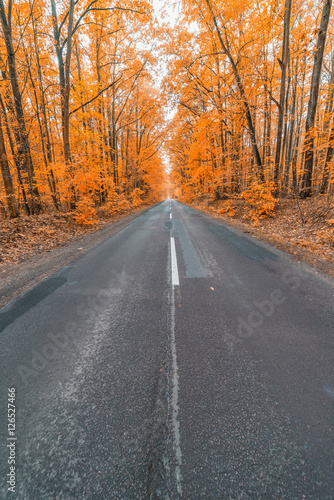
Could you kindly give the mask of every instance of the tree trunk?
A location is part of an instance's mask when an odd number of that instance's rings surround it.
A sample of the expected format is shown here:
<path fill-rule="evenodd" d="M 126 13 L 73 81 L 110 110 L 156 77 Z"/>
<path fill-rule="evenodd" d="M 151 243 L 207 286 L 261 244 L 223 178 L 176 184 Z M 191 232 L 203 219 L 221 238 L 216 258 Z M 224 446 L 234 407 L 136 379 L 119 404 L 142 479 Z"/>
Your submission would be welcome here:
<path fill-rule="evenodd" d="M 87 133 L 87 129 L 86 110 L 84 104 L 84 99 L 82 87 L 81 65 L 80 58 L 79 48 L 78 41 L 75 45 L 75 49 L 76 61 L 77 65 L 78 79 L 80 83 L 80 94 L 82 109 L 83 116 L 82 121 L 83 129 L 85 134 L 84 136 L 85 154 L 87 158 L 88 156 L 88 150 Z"/>
<path fill-rule="evenodd" d="M 317 107 L 321 72 L 322 67 L 323 57 L 330 14 L 332 4 L 332 0 L 325 0 L 324 3 L 315 53 L 310 92 L 306 122 L 306 131 L 304 143 L 305 158 L 304 161 L 304 171 L 302 177 L 300 195 L 301 198 L 305 198 L 312 195 L 311 194 L 313 167 L 314 153 L 314 136 L 313 132 Z"/>
<path fill-rule="evenodd" d="M 265 182 L 263 166 L 257 144 L 255 129 L 252 118 L 248 101 L 245 92 L 243 84 L 238 70 L 232 55 L 228 49 L 224 42 L 215 16 L 213 10 L 210 0 L 206 0 L 207 5 L 210 13 L 212 17 L 219 40 L 221 46 L 224 53 L 227 57 L 230 62 L 237 85 L 243 104 L 246 116 L 249 134 L 250 136 L 254 158 L 259 170 L 259 176 L 261 181 Z"/>
<path fill-rule="evenodd" d="M 4 184 L 7 204 L 8 210 L 11 218 L 16 218 L 19 214 L 15 195 L 12 178 L 7 157 L 4 140 L 2 128 L 1 115 L 0 116 L 0 164 L 2 176 Z"/>
<path fill-rule="evenodd" d="M 69 171 L 70 177 L 72 177 L 70 191 L 70 208 L 74 209 L 76 205 L 75 189 L 73 183 L 72 162 L 70 146 L 69 123 L 69 119 L 70 115 L 69 110 L 70 86 L 70 67 L 72 50 L 72 46 L 74 13 L 74 8 L 75 4 L 74 0 L 69 1 L 67 36 L 65 42 L 61 43 L 60 28 L 59 30 L 56 6 L 55 0 L 51 0 L 51 8 L 54 31 L 54 44 L 57 58 L 58 66 L 60 93 L 62 125 L 63 149 L 64 159 Z M 67 46 L 65 62 L 64 61 L 64 55 L 63 55 L 65 44 Z"/>
<path fill-rule="evenodd" d="M 303 114 L 305 94 L 305 86 L 307 61 L 306 54 L 303 58 L 300 70 L 298 70 L 298 77 L 302 70 L 302 81 L 300 91 L 301 99 L 300 97 L 299 109 L 296 114 L 296 130 L 299 132 L 295 134 L 295 140 L 294 138 L 291 154 L 292 180 L 293 188 L 294 192 L 296 191 L 298 182 L 297 179 L 297 162 L 301 137 L 301 126 Z"/>
<path fill-rule="evenodd" d="M 31 215 L 30 207 L 29 206 L 25 189 L 22 178 L 21 171 L 21 167 L 20 160 L 18 156 L 16 148 L 14 139 L 12 135 L 8 121 L 6 109 L 5 105 L 0 94 L 0 104 L 2 109 L 5 125 L 5 127 L 12 154 L 16 168 L 20 188 L 21 188 L 24 205 L 27 215 Z"/>
<path fill-rule="evenodd" d="M 218 105 L 217 107 L 219 115 L 219 141 L 221 160 L 220 158 L 220 163 L 223 168 L 225 167 L 225 148 L 224 131 L 223 108 L 223 101 L 221 93 L 221 89 L 220 74 L 221 76 L 220 64 L 218 55 L 215 57 L 215 61 L 217 70 L 217 87 Z M 214 51 L 217 52 L 216 44 L 214 42 Z"/>
<path fill-rule="evenodd" d="M 282 165 L 285 165 L 286 157 L 287 157 L 288 137 L 288 126 L 287 119 L 288 105 L 290 88 L 291 76 L 288 77 L 288 82 L 287 86 L 285 103 L 284 108 L 285 108 L 284 125 L 283 143 L 282 148 L 281 159 Z M 287 183 L 286 180 L 287 173 L 285 168 L 283 168 L 282 171 L 282 176 L 280 182 L 280 190 L 285 192 Z"/>
<path fill-rule="evenodd" d="M 333 123 L 331 131 L 329 140 L 329 144 L 326 155 L 324 169 L 324 173 L 320 190 L 320 193 L 324 194 L 327 191 L 329 183 L 329 179 L 330 165 L 333 158 L 334 150 L 334 123 Z"/>
<path fill-rule="evenodd" d="M 3 0 L 0 0 L 0 16 L 6 49 L 7 54 L 8 68 L 10 80 L 14 101 L 14 106 L 17 124 L 16 137 L 18 149 L 18 156 L 21 168 L 26 172 L 28 178 L 30 201 L 30 209 L 31 213 L 38 213 L 41 209 L 41 204 L 39 192 L 36 183 L 27 130 L 25 120 L 21 95 L 18 83 L 15 58 L 15 54 L 12 41 L 11 22 L 11 3 L 9 4 L 8 15 L 8 19 L 7 17 Z"/>
<path fill-rule="evenodd" d="M 45 159 L 45 163 L 47 171 L 47 177 L 53 201 L 56 209 L 59 210 L 59 198 L 56 181 L 53 170 L 50 166 L 52 162 L 52 146 L 51 144 L 49 126 L 47 116 L 47 106 L 42 74 L 38 44 L 36 20 L 33 11 L 33 7 L 29 1 L 30 6 L 33 29 L 34 44 L 37 68 L 40 97 L 39 101 L 36 98 L 36 105 L 38 110 L 40 107 L 41 115 L 41 119 L 39 120 L 41 131 L 41 139 L 43 147 L 43 151 Z"/>
<path fill-rule="evenodd" d="M 45 138 L 48 139 L 47 124 L 43 119 L 41 112 L 41 108 L 34 79 L 32 75 L 27 52 L 23 42 L 23 46 L 27 63 L 28 72 L 30 79 L 34 97 L 36 106 L 36 116 L 39 127 L 40 133 L 40 138 L 43 154 L 44 163 L 46 168 L 46 172 L 48 184 L 51 192 L 51 196 L 56 210 L 59 210 L 58 198 L 56 188 L 55 182 L 52 169 L 49 174 L 49 156 L 52 150 L 45 145 Z M 38 61 L 38 55 L 37 58 Z"/>
<path fill-rule="evenodd" d="M 63 128 L 64 154 L 66 164 L 71 164 L 71 157 L 69 135 L 69 108 L 70 86 L 70 68 L 72 49 L 72 34 L 73 26 L 74 4 L 74 0 L 70 0 L 69 13 L 68 20 L 67 43 L 65 66 L 65 75 L 64 86 L 62 96 L 62 106 Z"/>
<path fill-rule="evenodd" d="M 333 108 L 334 94 L 334 50 L 332 50 L 331 73 L 327 102 L 326 101 L 324 124 L 323 133 L 325 140 L 328 138 L 328 132 L 330 128 L 331 119 L 333 114 L 332 112 Z M 327 161 L 326 162 L 327 158 L 328 146 L 326 151 L 325 149 L 325 158 L 321 183 L 319 193 L 323 194 L 327 191 L 328 187 L 329 177 L 329 169 L 330 165 Z M 330 136 L 334 135 L 333 134 L 333 130 L 330 130 Z"/>
<path fill-rule="evenodd" d="M 299 61 L 298 56 L 296 60 L 295 71 L 295 76 L 292 95 L 291 119 L 289 130 L 289 134 L 287 146 L 287 152 L 285 160 L 284 186 L 284 190 L 288 190 L 289 186 L 289 175 L 290 167 L 292 156 L 292 147 L 294 134 L 295 122 L 296 106 L 298 75 L 298 65 Z"/>
<path fill-rule="evenodd" d="M 289 62 L 289 39 L 290 29 L 291 7 L 291 0 L 285 0 L 284 21 L 283 39 L 282 60 L 280 61 L 281 73 L 280 98 L 279 103 L 279 111 L 277 127 L 276 154 L 275 155 L 274 182 L 276 185 L 276 189 L 278 189 L 278 184 L 280 168 L 282 137 L 285 108 L 286 80 L 287 70 Z"/>

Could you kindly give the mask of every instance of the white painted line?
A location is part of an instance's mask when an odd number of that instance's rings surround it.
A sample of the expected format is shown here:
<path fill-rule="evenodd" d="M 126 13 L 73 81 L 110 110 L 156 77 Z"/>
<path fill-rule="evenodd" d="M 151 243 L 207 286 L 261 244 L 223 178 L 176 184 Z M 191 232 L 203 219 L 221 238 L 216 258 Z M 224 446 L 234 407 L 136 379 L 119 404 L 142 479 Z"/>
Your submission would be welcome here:
<path fill-rule="evenodd" d="M 172 399 L 171 403 L 172 407 L 172 422 L 174 434 L 174 446 L 176 463 L 175 470 L 176 485 L 178 493 L 182 498 L 182 473 L 181 475 L 182 458 L 180 432 L 180 423 L 178 419 L 179 407 L 178 402 L 179 386 L 178 379 L 179 381 L 176 350 L 175 331 L 175 309 L 174 286 L 172 286 L 171 297 L 171 340 L 172 362 Z M 172 239 L 174 245 L 174 238 L 170 238 Z M 175 252 L 175 245 L 174 250 Z"/>
<path fill-rule="evenodd" d="M 172 281 L 172 285 L 175 286 L 179 286 L 179 278 L 177 260 L 176 254 L 174 237 L 171 237 L 171 263 Z"/>
<path fill-rule="evenodd" d="M 180 423 L 178 419 L 179 409 L 178 401 L 179 393 L 179 381 L 177 359 L 176 349 L 175 330 L 175 286 L 179 286 L 179 278 L 174 237 L 171 237 L 171 278 L 172 282 L 171 293 L 171 337 L 170 335 L 172 358 L 172 390 L 171 407 L 172 413 L 171 417 L 174 436 L 175 466 L 175 474 L 176 486 L 178 494 L 182 499 L 182 476 L 181 472 L 182 460 L 180 429 Z"/>

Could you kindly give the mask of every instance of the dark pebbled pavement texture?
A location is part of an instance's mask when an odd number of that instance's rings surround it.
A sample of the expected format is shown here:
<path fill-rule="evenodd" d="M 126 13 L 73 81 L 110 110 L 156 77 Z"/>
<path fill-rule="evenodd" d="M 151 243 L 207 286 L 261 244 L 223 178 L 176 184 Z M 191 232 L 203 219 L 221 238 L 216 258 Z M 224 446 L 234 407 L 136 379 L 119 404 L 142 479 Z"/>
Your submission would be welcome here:
<path fill-rule="evenodd" d="M 282 253 L 175 201 L 167 200 L 140 216 L 129 225 L 0 310 L 0 374 L 1 400 L 0 498 L 37 499 L 225 499 L 334 499 L 333 464 L 333 411 L 334 395 L 333 358 L 333 286 L 310 268 L 294 264 Z M 17 473 L 16 494 L 7 492 L 7 386 L 16 388 L 17 426 Z M 177 492 L 172 413 L 173 369 L 171 355 L 171 307 L 175 307 L 175 334 L 179 389 L 178 416 L 180 431 L 182 496 Z M 180 284 L 171 295 L 170 274 L 170 236 L 175 238 Z"/>

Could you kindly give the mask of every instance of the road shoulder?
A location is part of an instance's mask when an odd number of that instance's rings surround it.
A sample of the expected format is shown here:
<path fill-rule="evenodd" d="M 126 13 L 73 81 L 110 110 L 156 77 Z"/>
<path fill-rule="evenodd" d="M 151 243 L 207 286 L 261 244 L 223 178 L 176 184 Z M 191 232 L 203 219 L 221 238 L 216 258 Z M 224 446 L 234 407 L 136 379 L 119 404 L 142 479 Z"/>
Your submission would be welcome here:
<path fill-rule="evenodd" d="M 70 264 L 84 253 L 122 229 L 134 220 L 149 210 L 156 205 L 151 205 L 106 224 L 103 228 L 83 236 L 74 237 L 71 241 L 63 245 L 41 253 L 37 252 L 27 259 L 21 262 L 14 264 L 5 264 L 0 267 L 0 309 L 10 302 L 36 285 L 63 267 Z"/>
<path fill-rule="evenodd" d="M 276 237 L 276 236 L 265 230 L 263 226 L 259 227 L 240 220 L 225 217 L 210 210 L 206 210 L 198 205 L 187 205 L 210 217 L 226 225 L 254 238 L 283 252 L 292 260 L 296 262 L 305 264 L 319 273 L 330 278 L 330 282 L 334 276 L 334 267 L 333 263 L 334 259 L 334 255 L 329 260 L 328 256 L 323 257 L 318 253 L 313 252 L 305 248 L 296 246 L 296 245 L 289 241 L 288 234 L 285 239 Z"/>

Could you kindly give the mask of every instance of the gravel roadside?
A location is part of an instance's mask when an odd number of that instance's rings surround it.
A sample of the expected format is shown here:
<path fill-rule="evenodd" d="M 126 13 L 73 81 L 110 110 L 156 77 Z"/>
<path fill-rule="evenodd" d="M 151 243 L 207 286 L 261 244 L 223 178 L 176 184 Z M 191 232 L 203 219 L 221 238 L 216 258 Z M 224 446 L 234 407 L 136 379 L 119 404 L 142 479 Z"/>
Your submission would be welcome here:
<path fill-rule="evenodd" d="M 120 230 L 126 226 L 139 216 L 151 209 L 155 205 L 150 205 L 129 215 L 124 216 L 113 222 L 106 224 L 103 228 L 84 236 L 77 237 L 65 245 L 54 248 L 49 251 L 35 254 L 22 262 L 10 265 L 6 264 L 0 267 L 0 309 L 20 295 L 24 293 L 63 267 L 69 264 L 79 257 L 81 253 L 85 252 Z"/>

